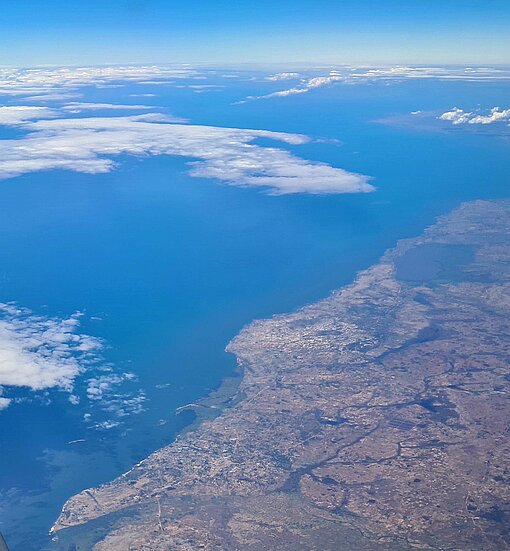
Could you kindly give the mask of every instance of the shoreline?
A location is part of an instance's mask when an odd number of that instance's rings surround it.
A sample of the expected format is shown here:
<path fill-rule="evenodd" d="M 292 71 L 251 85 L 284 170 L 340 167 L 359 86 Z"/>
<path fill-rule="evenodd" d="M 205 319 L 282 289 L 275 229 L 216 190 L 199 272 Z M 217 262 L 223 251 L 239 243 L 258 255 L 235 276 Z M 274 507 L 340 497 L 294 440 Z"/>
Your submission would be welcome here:
<path fill-rule="evenodd" d="M 177 537 L 174 528 L 168 535 L 160 518 L 174 515 L 185 497 L 195 504 L 191 516 L 198 520 L 206 513 L 199 513 L 211 499 L 228 500 L 275 499 L 290 492 L 304 508 L 311 506 L 334 522 L 337 530 L 349 531 L 357 522 L 334 516 L 336 510 L 357 511 L 356 500 L 337 479 L 339 475 L 316 473 L 334 471 L 327 442 L 330 437 L 347 439 L 346 454 L 374 439 L 381 430 L 393 437 L 400 430 L 415 431 L 420 419 L 430 413 L 423 430 L 438 433 L 459 430 L 451 420 L 459 417 L 460 406 L 439 392 L 428 405 L 426 392 L 420 400 L 409 390 L 416 382 L 397 369 L 391 377 L 401 382 L 388 381 L 387 364 L 393 356 L 415 354 L 414 348 L 443 346 L 432 328 L 452 321 L 436 320 L 431 301 L 445 300 L 441 294 L 461 292 L 465 282 L 450 282 L 441 271 L 448 267 L 450 251 L 466 242 L 482 249 L 485 245 L 480 239 L 492 239 L 492 229 L 483 225 L 487 212 L 503 236 L 510 202 L 472 201 L 441 217 L 418 237 L 401 240 L 371 267 L 358 273 L 353 283 L 331 293 L 328 297 L 288 313 L 249 323 L 225 348 L 237 356 L 237 375 L 199 402 L 195 420 L 169 445 L 157 451 L 115 481 L 73 497 L 65 505 L 52 533 L 135 508 L 141 515 L 126 521 L 120 520 L 97 549 L 115 549 L 120 537 L 135 538 L 148 530 L 155 543 Z M 440 270 L 429 281 L 416 282 L 395 279 L 404 255 L 427 244 L 434 245 L 432 260 Z M 363 545 L 369 545 L 370 532 L 386 531 L 391 545 L 397 545 L 403 536 L 389 527 L 374 510 Z M 147 510 L 157 502 L 159 528 L 154 532 Z M 396 455 L 375 461 L 395 462 L 404 451 L 400 443 Z M 459 267 L 452 267 L 447 277 L 465 276 Z M 179 537 L 195 538 L 183 526 Z M 249 513 L 243 504 L 237 506 L 245 517 Z M 472 272 L 482 269 L 474 258 Z M 488 285 L 475 279 L 472 285 Z M 354 404 L 346 407 L 344 403 L 354 399 Z M 443 257 L 442 246 L 450 247 Z M 404 538 L 404 546 L 412 542 Z"/>

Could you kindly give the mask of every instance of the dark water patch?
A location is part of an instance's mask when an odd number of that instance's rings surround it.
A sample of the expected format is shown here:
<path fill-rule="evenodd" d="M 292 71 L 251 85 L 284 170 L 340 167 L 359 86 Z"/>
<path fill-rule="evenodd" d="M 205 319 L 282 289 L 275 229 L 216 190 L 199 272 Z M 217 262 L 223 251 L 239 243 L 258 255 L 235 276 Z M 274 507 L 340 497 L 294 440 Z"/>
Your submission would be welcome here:
<path fill-rule="evenodd" d="M 427 398 L 429 399 L 425 399 L 418 401 L 418 405 L 419 405 L 428 411 L 433 413 L 436 412 L 437 408 L 434 398 Z"/>
<path fill-rule="evenodd" d="M 275 452 L 274 452 L 270 454 L 271 459 L 280 467 L 287 470 L 291 468 L 292 464 L 290 459 L 286 456 L 282 454 Z"/>
<path fill-rule="evenodd" d="M 331 426 L 339 426 L 346 423 L 349 420 L 346 418 L 341 418 L 343 417 L 332 419 L 334 418 L 327 418 L 323 417 L 319 419 L 320 423 L 325 424 Z"/>
<path fill-rule="evenodd" d="M 432 324 L 420 330 L 416 336 L 408 340 L 401 346 L 387 351 L 379 356 L 379 362 L 383 361 L 387 357 L 400 352 L 412 346 L 417 345 L 439 339 L 445 337 L 447 333 L 443 328 L 437 325 Z"/>
<path fill-rule="evenodd" d="M 328 476 L 321 478 L 321 483 L 322 481 L 325 485 L 326 484 L 333 486 L 338 486 L 339 484 L 340 483 L 336 480 Z"/>
<path fill-rule="evenodd" d="M 489 510 L 481 514 L 482 518 L 493 521 L 493 522 L 500 523 L 505 522 L 507 518 L 510 511 L 501 508 L 497 506 L 492 506 Z"/>
<path fill-rule="evenodd" d="M 445 332 L 441 326 L 435 325 L 430 325 L 420 330 L 417 336 L 413 339 L 413 343 L 423 343 L 428 342 L 439 339 L 442 336 L 444 336 Z"/>
<path fill-rule="evenodd" d="M 457 420 L 459 416 L 453 404 L 448 399 L 446 396 L 436 396 L 434 397 L 430 397 L 418 399 L 415 403 L 427 411 L 432 414 L 433 420 L 440 423 L 446 423 L 451 420 Z"/>
<path fill-rule="evenodd" d="M 415 285 L 420 285 L 424 284 L 435 285 L 445 282 L 456 283 L 466 281 L 479 280 L 480 276 L 474 273 L 469 273 L 467 269 L 474 259 L 475 247 L 467 245 L 425 244 L 411 249 L 395 261 L 397 279 Z"/>
<path fill-rule="evenodd" d="M 430 306 L 431 303 L 426 295 L 422 293 L 417 293 L 414 298 L 415 302 L 425 306 Z"/>
<path fill-rule="evenodd" d="M 510 540 L 510 527 L 509 523 L 510 517 L 510 510 L 506 501 L 500 505 L 494 505 L 484 511 L 477 510 L 477 513 L 481 518 L 491 522 L 494 530 L 506 543 L 505 547 L 507 547 Z"/>

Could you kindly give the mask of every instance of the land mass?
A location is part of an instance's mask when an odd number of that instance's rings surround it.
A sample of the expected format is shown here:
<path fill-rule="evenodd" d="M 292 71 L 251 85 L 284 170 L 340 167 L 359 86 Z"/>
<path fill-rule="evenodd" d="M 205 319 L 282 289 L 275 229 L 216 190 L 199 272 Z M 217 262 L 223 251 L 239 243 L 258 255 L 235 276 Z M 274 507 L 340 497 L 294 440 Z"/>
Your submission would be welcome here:
<path fill-rule="evenodd" d="M 226 348 L 237 356 L 243 375 L 235 396 L 219 415 L 202 423 L 109 484 L 77 494 L 66 503 L 53 529 L 62 545 L 77 542 L 77 549 L 109 550 L 324 550 L 494 550 L 510 548 L 510 410 L 508 396 L 510 385 L 510 201 L 465 203 L 415 239 L 403 240 L 372 267 L 360 273 L 354 283 L 296 312 L 250 323 Z"/>

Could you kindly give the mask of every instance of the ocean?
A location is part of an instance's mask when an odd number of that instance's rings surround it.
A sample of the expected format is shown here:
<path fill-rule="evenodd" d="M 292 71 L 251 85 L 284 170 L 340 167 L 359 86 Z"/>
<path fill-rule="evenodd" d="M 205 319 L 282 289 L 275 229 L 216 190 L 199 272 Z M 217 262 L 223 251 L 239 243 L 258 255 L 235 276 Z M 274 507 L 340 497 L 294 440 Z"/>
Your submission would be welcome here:
<path fill-rule="evenodd" d="M 376 192 L 365 194 L 271 196 L 258 189 L 236 187 L 187 175 L 187 159 L 163 156 L 139 158 L 120 156 L 118 168 L 109 173 L 90 175 L 58 170 L 28 174 L 0 182 L 0 303 L 14 302 L 41 316 L 62 318 L 81 311 L 80 332 L 100 338 L 104 344 L 101 363 L 116 374 L 131 373 L 123 382 L 123 400 L 133 399 L 131 410 L 111 422 L 113 413 L 85 399 L 85 388 L 77 383 L 78 404 L 70 404 L 67 393 L 52 390 L 28 399 L 29 393 L 20 393 L 21 401 L 0 412 L 0 528 L 12 551 L 39 551 L 51 547 L 47 532 L 66 499 L 82 489 L 111 480 L 156 449 L 168 443 L 195 418 L 190 410 L 176 416 L 175 409 L 204 397 L 235 371 L 235 359 L 223 349 L 242 327 L 254 319 L 288 311 L 315 300 L 352 281 L 356 273 L 372 264 L 399 239 L 419 235 L 435 218 L 468 199 L 509 197 L 510 155 L 508 137 L 495 133 L 449 130 L 400 120 L 413 111 L 442 112 L 455 107 L 506 105 L 507 83 L 421 80 L 340 85 L 291 97 L 232 104 L 238 99 L 254 92 L 250 79 L 239 79 L 226 89 L 196 95 L 182 88 L 147 84 L 143 91 L 157 95 L 147 100 L 197 124 L 301 133 L 317 138 L 306 145 L 283 146 L 299 156 L 372 176 Z M 122 102 L 141 85 L 110 89 L 86 89 L 87 101 Z M 3 140 L 16 134 L 10 130 L 0 135 Z M 110 402 L 118 404 L 119 396 L 109 395 Z M 95 428 L 86 415 L 98 420 Z"/>

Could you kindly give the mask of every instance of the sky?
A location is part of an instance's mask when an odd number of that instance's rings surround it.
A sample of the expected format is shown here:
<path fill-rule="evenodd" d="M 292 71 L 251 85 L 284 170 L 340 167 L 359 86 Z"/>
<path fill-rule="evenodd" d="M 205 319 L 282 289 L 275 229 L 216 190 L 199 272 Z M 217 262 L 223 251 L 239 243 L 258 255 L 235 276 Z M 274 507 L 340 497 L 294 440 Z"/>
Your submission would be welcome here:
<path fill-rule="evenodd" d="M 170 0 L 51 0 L 5 0 L 0 19 L 0 65 L 31 66 L 45 64 L 171 63 L 176 62 L 236 64 L 242 63 L 351 64 L 505 64 L 510 62 L 510 1 L 502 0 L 189 0 L 185 2 Z"/>

